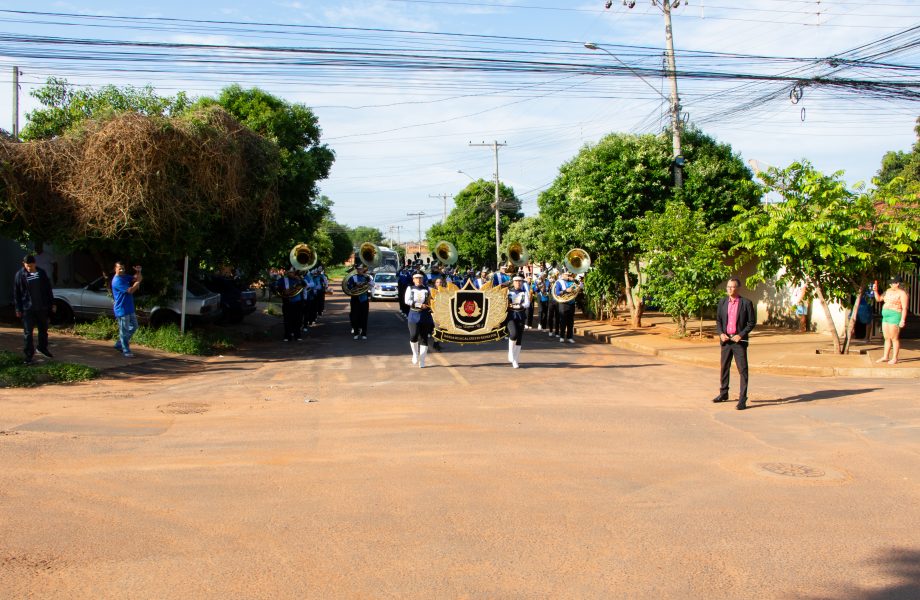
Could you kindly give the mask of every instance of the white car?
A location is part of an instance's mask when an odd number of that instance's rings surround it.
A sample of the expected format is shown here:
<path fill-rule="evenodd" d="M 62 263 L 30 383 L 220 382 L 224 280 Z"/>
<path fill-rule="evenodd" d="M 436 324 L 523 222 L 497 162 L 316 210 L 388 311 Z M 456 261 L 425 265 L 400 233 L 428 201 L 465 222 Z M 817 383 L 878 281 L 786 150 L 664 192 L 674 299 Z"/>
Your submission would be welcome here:
<path fill-rule="evenodd" d="M 68 324 L 76 318 L 93 320 L 102 314 L 114 317 L 113 299 L 106 285 L 106 279 L 101 277 L 82 288 L 55 288 L 53 292 L 56 310 L 52 317 L 54 324 Z M 189 280 L 186 300 L 186 316 L 189 321 L 208 322 L 217 318 L 221 313 L 220 294 L 210 292 L 201 283 Z M 146 322 L 155 327 L 171 323 L 179 324 L 181 312 L 181 302 L 179 298 L 172 300 L 165 306 L 145 306 L 142 294 L 135 299 L 136 311 L 139 321 Z M 177 285 L 176 292 L 181 293 Z"/>
<path fill-rule="evenodd" d="M 377 272 L 373 277 L 370 288 L 371 299 L 388 299 L 395 300 L 398 296 L 398 284 L 397 274 L 390 272 Z"/>

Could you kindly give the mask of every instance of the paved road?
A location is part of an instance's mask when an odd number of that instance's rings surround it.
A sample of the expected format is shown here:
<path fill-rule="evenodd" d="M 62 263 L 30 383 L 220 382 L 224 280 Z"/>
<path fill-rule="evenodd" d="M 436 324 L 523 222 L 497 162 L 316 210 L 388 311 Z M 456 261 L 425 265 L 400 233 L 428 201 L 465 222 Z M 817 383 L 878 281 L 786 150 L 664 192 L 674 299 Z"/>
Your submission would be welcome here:
<path fill-rule="evenodd" d="M 338 297 L 308 342 L 257 344 L 236 356 L 177 364 L 178 372 L 138 365 L 113 380 L 24 391 L 0 390 L 0 597 L 83 598 L 854 598 L 920 598 L 920 412 L 915 381 L 754 376 L 751 411 L 710 403 L 719 376 L 714 370 L 673 364 L 595 343 L 561 344 L 529 330 L 518 371 L 505 362 L 506 344 L 448 348 L 421 370 L 410 365 L 406 329 L 393 304 L 373 304 L 369 340 L 353 341 Z"/>

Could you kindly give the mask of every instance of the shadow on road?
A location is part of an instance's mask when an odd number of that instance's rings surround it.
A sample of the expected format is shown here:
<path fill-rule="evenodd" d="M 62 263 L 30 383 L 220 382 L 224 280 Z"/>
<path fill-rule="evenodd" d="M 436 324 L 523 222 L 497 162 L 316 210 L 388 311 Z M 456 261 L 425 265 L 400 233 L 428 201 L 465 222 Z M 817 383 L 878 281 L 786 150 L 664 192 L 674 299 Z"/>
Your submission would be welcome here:
<path fill-rule="evenodd" d="M 894 548 L 875 562 L 890 578 L 899 579 L 898 583 L 877 589 L 864 589 L 859 587 L 847 586 L 838 595 L 830 596 L 813 596 L 810 600 L 840 600 L 857 598 L 861 600 L 915 600 L 920 598 L 920 551 L 901 548 Z"/>
<path fill-rule="evenodd" d="M 748 408 L 757 408 L 798 403 L 839 398 L 874 392 L 882 388 L 864 388 L 860 389 L 841 389 L 821 390 L 773 400 L 751 400 L 749 404 Z"/>

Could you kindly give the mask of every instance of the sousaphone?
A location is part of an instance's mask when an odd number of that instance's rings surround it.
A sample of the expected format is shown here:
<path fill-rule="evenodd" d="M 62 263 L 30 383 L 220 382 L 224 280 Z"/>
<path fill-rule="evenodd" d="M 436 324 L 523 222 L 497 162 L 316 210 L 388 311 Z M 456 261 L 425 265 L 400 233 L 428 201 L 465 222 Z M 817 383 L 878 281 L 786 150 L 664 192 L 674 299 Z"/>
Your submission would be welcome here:
<path fill-rule="evenodd" d="M 381 260 L 381 255 L 378 248 L 375 244 L 368 242 L 363 242 L 359 248 L 357 255 L 360 262 L 369 269 L 374 269 L 380 266 Z M 365 280 L 357 284 L 349 283 L 352 277 L 345 277 L 342 281 L 341 287 L 342 291 L 345 295 L 354 296 L 360 295 L 365 293 L 369 290 L 372 278 L 365 275 L 361 276 L 359 273 L 359 277 Z"/>
<path fill-rule="evenodd" d="M 458 259 L 458 252 L 456 248 L 451 242 L 441 240 L 434 246 L 434 256 L 443 266 L 450 266 L 455 264 Z"/>

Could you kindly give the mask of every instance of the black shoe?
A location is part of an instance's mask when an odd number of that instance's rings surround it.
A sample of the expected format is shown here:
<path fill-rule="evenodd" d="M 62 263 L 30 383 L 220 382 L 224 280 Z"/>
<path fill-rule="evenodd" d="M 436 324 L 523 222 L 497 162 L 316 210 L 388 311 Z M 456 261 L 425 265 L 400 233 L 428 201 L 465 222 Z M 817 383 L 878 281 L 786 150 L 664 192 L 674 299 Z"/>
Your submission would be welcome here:
<path fill-rule="evenodd" d="M 728 397 L 719 395 L 712 399 L 712 402 L 715 403 L 727 402 L 728 401 Z"/>
<path fill-rule="evenodd" d="M 739 400 L 738 404 L 736 405 L 736 409 L 739 410 L 743 410 L 747 409 L 746 400 Z"/>
<path fill-rule="evenodd" d="M 36 352 L 46 358 L 53 358 L 53 356 L 49 350 L 45 349 L 37 349 Z"/>

